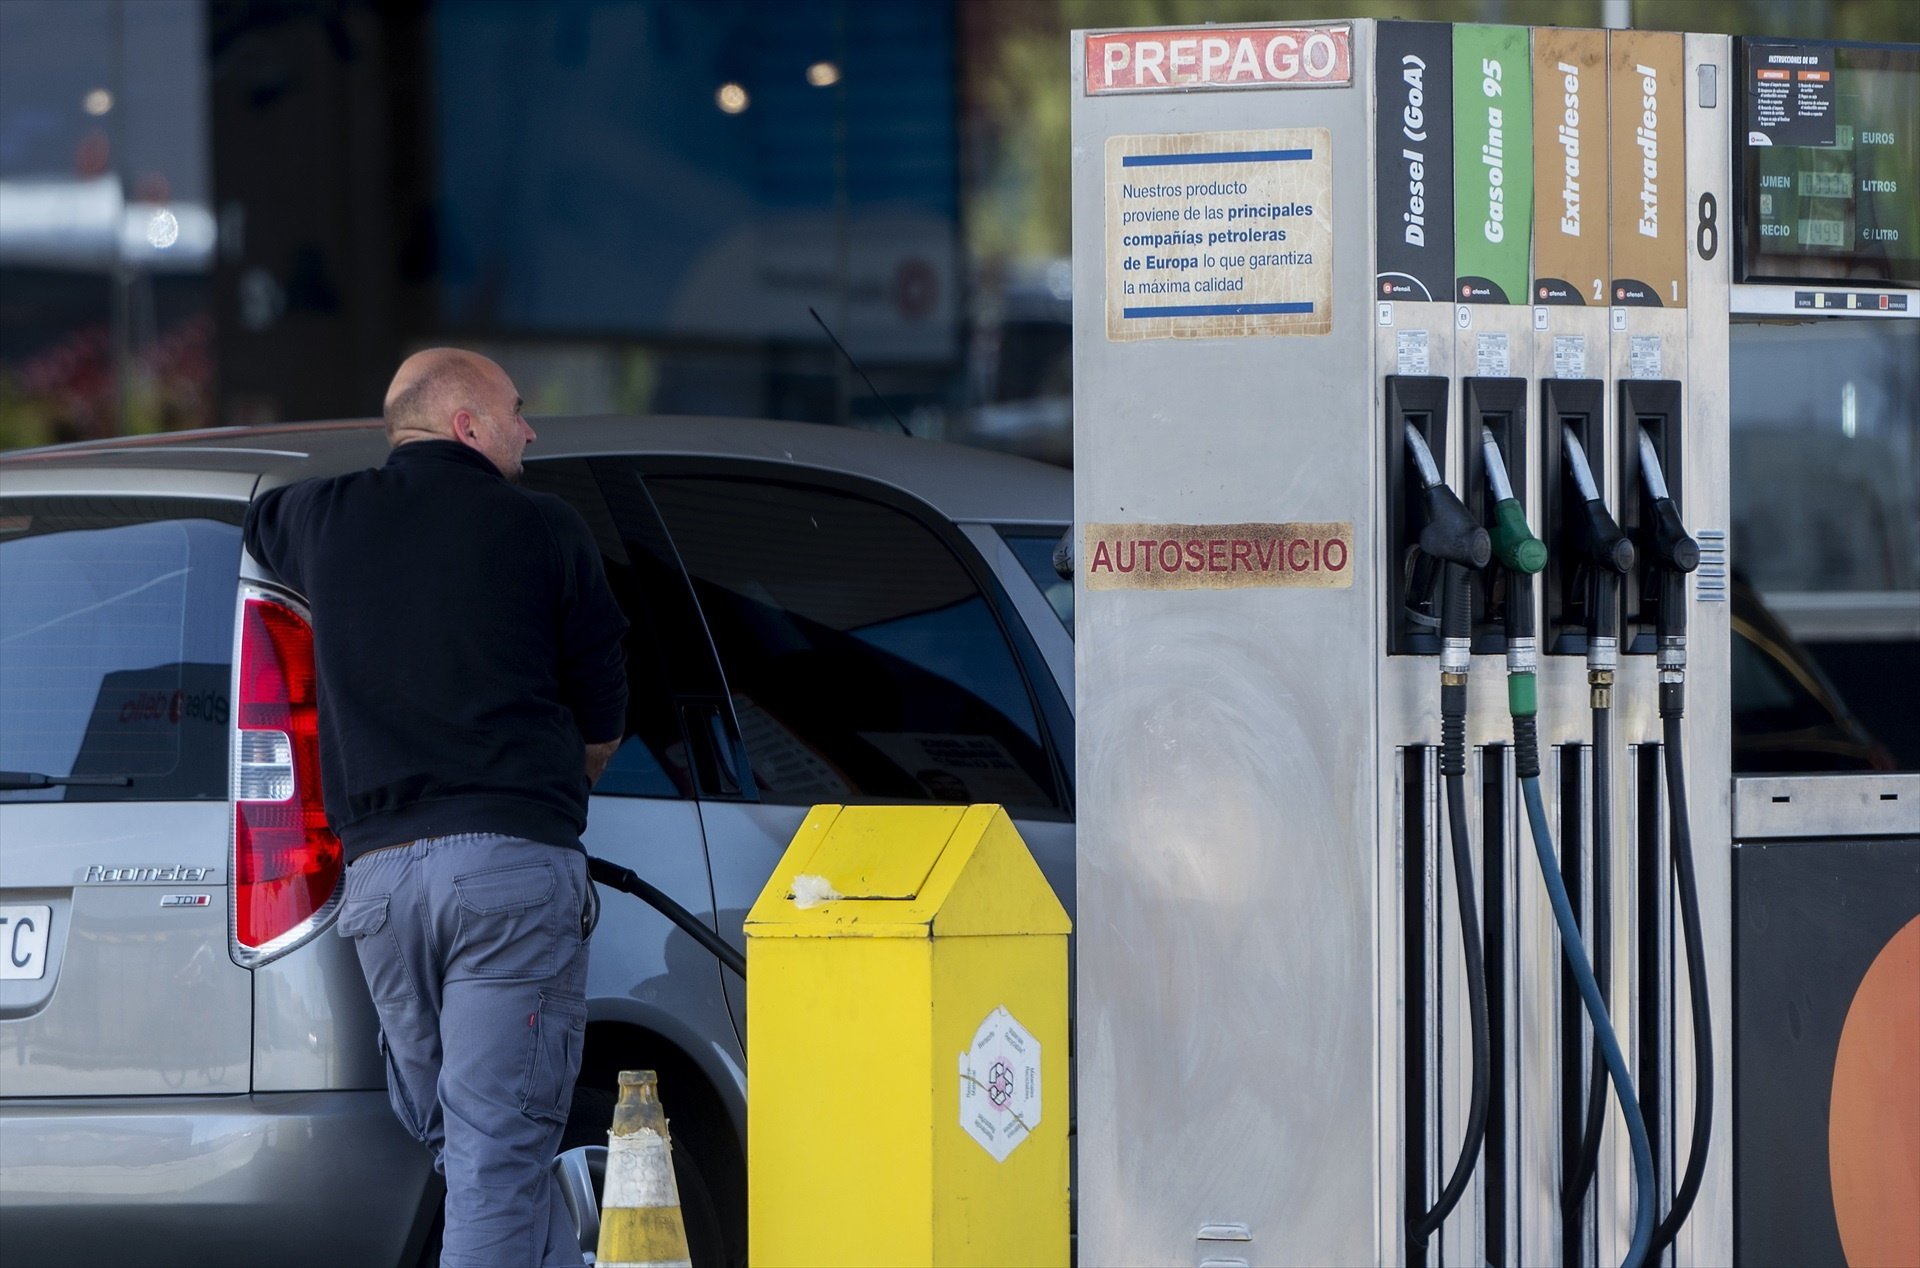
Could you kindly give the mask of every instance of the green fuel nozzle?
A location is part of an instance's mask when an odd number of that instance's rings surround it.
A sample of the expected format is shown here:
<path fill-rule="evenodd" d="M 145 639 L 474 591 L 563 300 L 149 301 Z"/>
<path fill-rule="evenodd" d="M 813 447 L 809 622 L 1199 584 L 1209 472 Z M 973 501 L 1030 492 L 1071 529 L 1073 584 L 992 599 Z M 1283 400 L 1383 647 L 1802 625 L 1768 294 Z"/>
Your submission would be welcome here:
<path fill-rule="evenodd" d="M 1490 428 L 1482 425 L 1480 438 L 1484 455 L 1487 478 L 1495 499 L 1493 514 L 1494 526 L 1490 534 L 1491 554 L 1510 570 L 1531 575 L 1541 572 L 1547 563 L 1548 553 L 1545 544 L 1532 533 L 1526 522 L 1524 509 L 1515 496 L 1500 447 Z"/>

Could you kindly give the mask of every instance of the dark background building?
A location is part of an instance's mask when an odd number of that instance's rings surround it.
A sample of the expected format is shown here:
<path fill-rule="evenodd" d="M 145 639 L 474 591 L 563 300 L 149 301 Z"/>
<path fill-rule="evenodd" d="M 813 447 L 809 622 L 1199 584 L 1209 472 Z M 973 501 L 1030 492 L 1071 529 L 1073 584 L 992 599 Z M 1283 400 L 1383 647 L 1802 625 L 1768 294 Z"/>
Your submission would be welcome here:
<path fill-rule="evenodd" d="M 452 341 L 493 353 L 520 383 L 531 412 L 652 412 L 760 416 L 910 431 L 1071 461 L 1068 31 L 1076 27 L 1388 16 L 1569 26 L 1617 25 L 1868 40 L 1920 40 L 1920 5 L 1907 0 L 630 0 L 0 0 L 0 448 L 171 428 L 373 414 L 399 358 L 420 347 Z M 1913 710 L 1875 686 L 1910 678 L 1920 622 L 1920 327 L 1905 321 L 1863 331 L 1746 323 L 1734 326 L 1734 554 L 1770 604 L 1880 733 L 1917 760 Z M 822 324 L 839 336 L 880 397 L 835 349 Z"/>

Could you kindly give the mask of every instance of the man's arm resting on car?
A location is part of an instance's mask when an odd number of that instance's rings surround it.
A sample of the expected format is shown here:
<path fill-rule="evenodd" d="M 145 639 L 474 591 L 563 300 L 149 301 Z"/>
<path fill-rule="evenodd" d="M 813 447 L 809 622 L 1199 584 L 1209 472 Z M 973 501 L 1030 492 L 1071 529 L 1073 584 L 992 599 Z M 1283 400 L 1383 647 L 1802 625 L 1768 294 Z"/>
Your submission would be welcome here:
<path fill-rule="evenodd" d="M 601 743 L 590 743 L 585 746 L 585 771 L 589 785 L 596 783 L 613 755 L 619 746 L 620 740 L 616 739 Z"/>

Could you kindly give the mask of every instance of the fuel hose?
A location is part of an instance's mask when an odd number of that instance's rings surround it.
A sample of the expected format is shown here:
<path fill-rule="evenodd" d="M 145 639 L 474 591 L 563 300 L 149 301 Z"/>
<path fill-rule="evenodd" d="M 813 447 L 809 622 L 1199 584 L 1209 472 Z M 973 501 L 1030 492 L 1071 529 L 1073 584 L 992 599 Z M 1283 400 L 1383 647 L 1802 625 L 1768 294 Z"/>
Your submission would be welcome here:
<path fill-rule="evenodd" d="M 653 907 L 744 980 L 746 976 L 746 963 L 743 955 L 717 935 L 713 930 L 659 889 L 628 868 L 605 859 L 589 856 L 588 870 L 591 880 L 641 899 Z"/>
<path fill-rule="evenodd" d="M 1560 871 L 1541 795 L 1537 713 L 1537 655 L 1533 617 L 1533 577 L 1545 564 L 1545 550 L 1528 529 L 1513 497 L 1499 449 L 1490 433 L 1483 430 L 1488 478 L 1502 530 L 1494 535 L 1494 553 L 1507 571 L 1508 591 L 1506 624 L 1509 710 L 1513 726 L 1516 772 L 1520 779 L 1536 854 L 1560 933 L 1563 950 L 1592 1021 L 1603 1067 L 1610 1072 L 1619 1092 L 1633 1150 L 1635 1182 L 1634 1235 L 1623 1266 L 1637 1268 L 1645 1262 L 1654 1230 L 1655 1203 L 1652 1152 L 1641 1109 L 1600 988 L 1585 948 Z M 1499 510 L 1512 501 L 1510 522 Z"/>
<path fill-rule="evenodd" d="M 1603 1003 L 1610 1007 L 1611 943 L 1612 767 L 1611 702 L 1618 657 L 1618 579 L 1632 568 L 1635 550 L 1606 507 L 1577 431 L 1562 423 L 1563 452 L 1583 506 L 1573 520 L 1576 544 L 1589 569 L 1587 661 L 1590 696 L 1592 763 L 1591 843 L 1593 888 L 1591 926 L 1596 980 Z M 1596 1170 L 1604 1127 L 1608 1076 L 1596 1035 L 1593 1046 L 1581 1136 L 1573 1167 L 1562 1190 L 1563 1209 L 1574 1210 L 1582 1202 Z"/>
<path fill-rule="evenodd" d="M 1532 774 L 1522 769 L 1521 785 L 1538 862 L 1560 934 L 1564 953 L 1592 1022 L 1605 1065 L 1616 1088 L 1627 1127 L 1632 1154 L 1635 1192 L 1633 1235 L 1622 1268 L 1641 1268 L 1647 1261 L 1654 1235 L 1655 1199 L 1652 1150 L 1642 1112 L 1629 1072 L 1583 944 L 1574 912 L 1562 879 L 1541 794 L 1536 753 Z"/>
<path fill-rule="evenodd" d="M 1643 425 L 1638 438 L 1640 466 L 1651 508 L 1651 562 L 1659 573 L 1661 599 L 1656 624 L 1663 763 L 1669 806 L 1669 838 L 1687 960 L 1692 1023 L 1695 1091 L 1688 1159 L 1672 1205 L 1653 1235 L 1653 1251 L 1656 1255 L 1669 1246 L 1689 1216 L 1701 1184 L 1710 1143 L 1714 1093 L 1710 1004 L 1684 772 L 1683 730 L 1687 636 L 1687 575 L 1698 567 L 1699 547 L 1684 527 L 1665 480 L 1657 447 Z"/>
<path fill-rule="evenodd" d="M 1490 1096 L 1491 1060 L 1486 972 L 1474 884 L 1465 785 L 1465 732 L 1471 601 L 1468 566 L 1449 560 L 1444 573 L 1442 683 L 1442 738 L 1440 770 L 1444 779 L 1450 843 L 1468 997 L 1471 1052 L 1470 1099 L 1465 1131 L 1452 1172 L 1431 1208 L 1408 1217 L 1408 1234 L 1411 1245 L 1421 1248 L 1461 1201 L 1484 1146 Z M 1483 531 L 1477 548 L 1467 551 L 1485 560 L 1487 547 Z"/>
<path fill-rule="evenodd" d="M 1465 785 L 1465 740 L 1468 674 L 1471 667 L 1471 570 L 1485 567 L 1492 553 L 1491 539 L 1444 480 L 1424 435 L 1409 421 L 1404 432 L 1408 455 L 1423 486 L 1426 520 L 1419 537 L 1419 552 L 1444 563 L 1441 626 L 1442 736 L 1440 770 L 1444 780 L 1450 842 L 1468 995 L 1471 1036 L 1471 1091 L 1465 1132 L 1451 1173 L 1431 1208 L 1407 1216 L 1409 1245 L 1421 1248 L 1459 1203 L 1477 1165 L 1485 1139 L 1490 1096 L 1491 1050 L 1484 951 L 1475 895 Z"/>

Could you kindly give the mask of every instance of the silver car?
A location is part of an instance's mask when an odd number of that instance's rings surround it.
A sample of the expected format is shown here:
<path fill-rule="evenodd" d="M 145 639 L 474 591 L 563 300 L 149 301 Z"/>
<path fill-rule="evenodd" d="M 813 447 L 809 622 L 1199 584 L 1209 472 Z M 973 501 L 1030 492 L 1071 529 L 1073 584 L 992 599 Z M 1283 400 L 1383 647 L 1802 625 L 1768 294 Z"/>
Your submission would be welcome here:
<path fill-rule="evenodd" d="M 386 442 L 377 422 L 349 422 L 138 437 L 0 455 L 0 1241 L 7 1263 L 412 1265 L 433 1255 L 439 1179 L 388 1111 L 373 1012 L 349 944 L 332 930 L 340 889 L 340 855 L 319 811 L 309 630 L 303 602 L 243 555 L 238 524 L 260 488 L 381 463 Z M 595 792 L 585 842 L 590 852 L 636 870 L 739 947 L 743 916 L 810 805 L 821 802 L 1003 802 L 1013 811 L 1050 882 L 1073 910 L 1070 593 L 1048 564 L 1072 508 L 1067 472 L 1005 456 L 829 427 L 700 419 L 601 418 L 540 421 L 525 483 L 567 497 L 597 534 L 609 579 L 630 616 L 628 735 Z M 658 1069 L 695 1263 L 745 1263 L 744 986 L 691 938 L 635 898 L 604 890 L 588 988 L 591 1015 L 580 1087 L 559 1160 L 588 1248 L 597 1222 L 591 1175 L 620 1068 Z"/>

